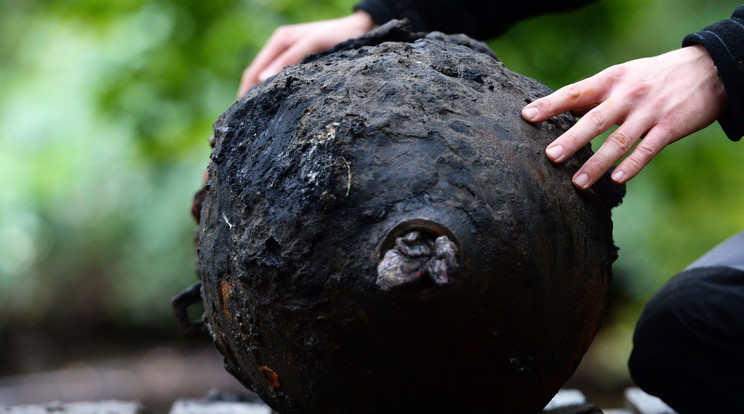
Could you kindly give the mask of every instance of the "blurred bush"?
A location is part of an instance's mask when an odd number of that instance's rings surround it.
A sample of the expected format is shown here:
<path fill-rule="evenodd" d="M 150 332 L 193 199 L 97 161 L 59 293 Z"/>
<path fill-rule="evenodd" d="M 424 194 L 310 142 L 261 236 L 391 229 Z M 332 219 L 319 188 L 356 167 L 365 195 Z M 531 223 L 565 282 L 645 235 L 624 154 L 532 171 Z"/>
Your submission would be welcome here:
<path fill-rule="evenodd" d="M 736 171 L 744 161 L 744 149 L 741 144 L 729 141 L 716 124 L 668 147 L 627 185 L 627 194 L 622 205 L 613 210 L 614 234 L 620 255 L 615 264 L 610 306 L 605 323 L 588 354 L 591 382 L 601 387 L 612 388 L 628 381 L 626 363 L 632 346 L 631 339 L 635 322 L 645 302 L 667 280 L 715 245 L 744 228 L 744 179 Z M 661 54 L 679 47 L 684 36 L 731 15 L 740 2 L 692 0 L 671 1 L 608 0 L 600 1 L 569 14 L 543 16 L 518 24 L 504 36 L 491 42 L 491 46 L 509 68 L 540 80 L 554 89 L 594 74 L 610 66 L 633 59 Z M 592 143 L 596 151 L 604 140 L 599 139 Z"/>
<path fill-rule="evenodd" d="M 11 334 L 20 330 L 85 329 L 103 324 L 173 332 L 169 302 L 171 295 L 194 281 L 192 234 L 194 226 L 189 214 L 191 195 L 199 187 L 209 152 L 207 141 L 213 121 L 232 103 L 242 70 L 278 25 L 341 16 L 350 12 L 354 0 L 216 0 L 164 0 L 74 1 L 6 0 L 0 3 L 0 198 L 0 352 Z M 744 227 L 744 181 L 739 172 L 744 156 L 741 144 L 730 143 L 715 125 L 669 148 L 629 184 L 625 203 L 615 210 L 616 239 L 620 249 L 607 334 L 594 352 L 603 363 L 599 380 L 622 381 L 633 324 L 643 302 L 663 282 L 716 243 Z M 683 36 L 730 15 L 737 1 L 605 0 L 568 14 L 544 16 L 521 23 L 490 44 L 507 66 L 556 88 L 617 63 L 678 48 Z"/>
<path fill-rule="evenodd" d="M 194 223 L 190 216 L 191 195 L 201 186 L 201 175 L 208 162 L 209 148 L 207 142 L 212 122 L 233 102 L 242 70 L 276 27 L 293 20 L 327 18 L 350 13 L 352 1 L 268 1 L 124 0 L 113 2 L 6 0 L 0 3 L 0 175 L 0 347 L 14 330 L 75 329 L 111 324 L 174 331 L 169 302 L 172 295 L 195 280 L 192 238 Z"/>

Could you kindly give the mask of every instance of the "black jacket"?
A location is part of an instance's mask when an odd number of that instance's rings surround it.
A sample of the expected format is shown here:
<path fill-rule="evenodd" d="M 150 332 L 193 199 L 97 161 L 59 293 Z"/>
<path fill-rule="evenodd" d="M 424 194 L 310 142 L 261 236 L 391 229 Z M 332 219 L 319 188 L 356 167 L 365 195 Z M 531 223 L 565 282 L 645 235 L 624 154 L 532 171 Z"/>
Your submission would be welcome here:
<path fill-rule="evenodd" d="M 382 24 L 393 18 L 408 18 L 416 31 L 440 31 L 446 33 L 464 33 L 474 38 L 482 40 L 499 35 L 519 20 L 545 13 L 571 10 L 597 0 L 533 0 L 529 2 L 520 1 L 476 0 L 363 0 L 354 8 L 363 10 L 370 14 L 376 24 Z"/>
<path fill-rule="evenodd" d="M 376 24 L 382 24 L 393 18 L 408 18 L 416 31 L 441 31 L 447 33 L 464 33 L 481 40 L 493 37 L 502 33 L 517 21 L 548 12 L 567 11 L 592 2 L 596 0 L 566 0 L 562 1 L 534 0 L 528 3 L 515 1 L 499 0 L 362 0 L 355 8 L 368 12 Z M 713 59 L 728 96 L 729 108 L 718 120 L 724 131 L 731 140 L 739 140 L 744 134 L 744 5 L 736 9 L 731 19 L 722 21 L 707 27 L 700 32 L 686 36 L 683 42 L 683 46 L 699 44 L 705 48 Z"/>
<path fill-rule="evenodd" d="M 717 68 L 718 74 L 724 85 L 729 102 L 729 108 L 718 120 L 723 130 L 731 140 L 738 141 L 744 134 L 744 4 L 735 10 L 730 20 L 724 20 L 707 27 L 700 32 L 686 36 L 683 41 L 683 46 L 698 44 L 702 45 L 708 52 L 712 58 Z"/>

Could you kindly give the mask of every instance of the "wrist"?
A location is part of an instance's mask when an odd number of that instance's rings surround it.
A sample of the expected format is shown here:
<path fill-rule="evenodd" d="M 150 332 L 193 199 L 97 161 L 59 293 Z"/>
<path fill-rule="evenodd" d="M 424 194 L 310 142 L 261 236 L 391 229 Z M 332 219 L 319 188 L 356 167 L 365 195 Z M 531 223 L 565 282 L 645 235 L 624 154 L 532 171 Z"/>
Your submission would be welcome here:
<path fill-rule="evenodd" d="M 716 66 L 712 58 L 707 50 L 701 45 L 697 44 L 688 46 L 683 48 L 692 58 L 692 64 L 696 66 L 698 74 L 707 81 L 710 92 L 714 97 L 714 101 L 718 108 L 719 116 L 728 106 L 728 101 L 724 85 L 720 77 Z"/>

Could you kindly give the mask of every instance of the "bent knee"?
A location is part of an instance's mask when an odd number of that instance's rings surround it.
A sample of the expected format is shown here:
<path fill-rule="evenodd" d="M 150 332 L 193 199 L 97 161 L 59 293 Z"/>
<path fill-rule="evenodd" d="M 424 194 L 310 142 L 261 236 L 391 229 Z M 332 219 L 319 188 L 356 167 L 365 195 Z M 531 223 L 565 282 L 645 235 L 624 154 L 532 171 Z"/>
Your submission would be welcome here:
<path fill-rule="evenodd" d="M 744 358 L 741 354 L 741 345 L 744 340 L 744 272 L 726 267 L 688 269 L 668 281 L 645 306 L 637 324 L 633 339 L 633 350 L 628 364 L 631 375 L 636 384 L 650 394 L 657 395 L 673 407 L 688 407 L 703 396 L 718 393 L 730 386 L 740 386 L 744 381 Z M 729 384 L 720 384 L 719 380 L 728 376 Z M 738 379 L 730 377 L 738 372 Z"/>

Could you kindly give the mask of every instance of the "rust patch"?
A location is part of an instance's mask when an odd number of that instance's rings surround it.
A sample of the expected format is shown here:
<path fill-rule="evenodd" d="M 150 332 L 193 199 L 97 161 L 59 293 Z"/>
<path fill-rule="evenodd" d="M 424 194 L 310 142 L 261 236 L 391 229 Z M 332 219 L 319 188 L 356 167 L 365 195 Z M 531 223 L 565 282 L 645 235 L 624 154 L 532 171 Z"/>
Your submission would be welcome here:
<path fill-rule="evenodd" d="M 279 375 L 274 371 L 270 368 L 264 365 L 260 365 L 259 368 L 263 373 L 270 385 L 275 388 L 280 388 L 281 384 L 279 380 Z"/>
<path fill-rule="evenodd" d="M 534 168 L 530 170 L 531 171 L 533 175 L 539 183 L 541 183 L 545 181 L 545 176 L 544 172 L 538 169 Z"/>
<path fill-rule="evenodd" d="M 220 292 L 219 305 L 223 314 L 228 318 L 228 320 L 232 321 L 232 316 L 225 304 L 228 303 L 233 290 L 231 285 L 223 278 L 220 282 Z"/>

